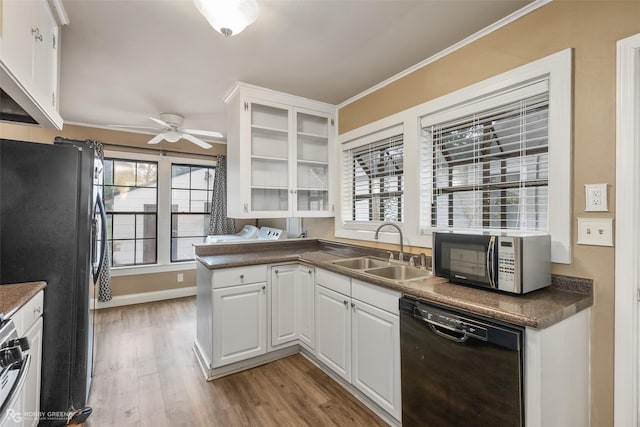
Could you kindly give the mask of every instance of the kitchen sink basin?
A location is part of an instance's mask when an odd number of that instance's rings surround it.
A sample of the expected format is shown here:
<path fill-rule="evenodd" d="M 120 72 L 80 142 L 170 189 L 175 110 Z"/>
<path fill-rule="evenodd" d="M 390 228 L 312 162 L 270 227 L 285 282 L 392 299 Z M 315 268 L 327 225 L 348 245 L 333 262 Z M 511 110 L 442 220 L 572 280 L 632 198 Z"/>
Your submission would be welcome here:
<path fill-rule="evenodd" d="M 429 276 L 430 274 L 428 270 L 423 270 L 415 267 L 403 265 L 399 265 L 397 266 L 390 266 L 379 268 L 365 269 L 365 273 L 392 280 L 399 281 L 403 281 L 423 278 Z"/>
<path fill-rule="evenodd" d="M 343 267 L 351 269 L 364 270 L 382 267 L 387 267 L 390 265 L 389 261 L 381 259 L 368 257 L 359 257 L 357 258 L 345 259 L 334 261 L 333 260 L 332 264 Z"/>

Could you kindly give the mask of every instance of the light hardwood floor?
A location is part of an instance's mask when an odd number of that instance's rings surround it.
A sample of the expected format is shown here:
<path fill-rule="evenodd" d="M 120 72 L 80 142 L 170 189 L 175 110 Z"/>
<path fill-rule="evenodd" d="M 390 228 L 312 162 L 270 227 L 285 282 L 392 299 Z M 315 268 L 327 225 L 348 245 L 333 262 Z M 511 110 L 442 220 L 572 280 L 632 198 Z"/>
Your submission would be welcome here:
<path fill-rule="evenodd" d="M 99 310 L 96 316 L 96 342 L 95 373 L 89 399 L 93 412 L 86 427 L 137 426 L 328 426 L 382 426 L 387 425 L 339 385 L 301 355 L 296 355 L 256 368 L 209 382 L 205 381 L 192 349 L 195 332 L 195 297 L 146 304 Z"/>

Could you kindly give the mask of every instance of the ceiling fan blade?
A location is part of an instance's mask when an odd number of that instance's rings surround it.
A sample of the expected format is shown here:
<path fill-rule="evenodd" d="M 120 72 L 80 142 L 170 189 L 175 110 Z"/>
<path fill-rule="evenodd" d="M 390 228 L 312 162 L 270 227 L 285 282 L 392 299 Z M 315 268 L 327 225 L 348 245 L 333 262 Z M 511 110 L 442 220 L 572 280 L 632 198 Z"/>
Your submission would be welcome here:
<path fill-rule="evenodd" d="M 168 129 L 172 127 L 171 126 L 163 120 L 152 117 L 148 117 L 152 120 L 162 126 Z"/>
<path fill-rule="evenodd" d="M 222 133 L 215 131 L 210 131 L 194 129 L 182 129 L 182 131 L 188 133 L 196 135 L 205 136 L 216 138 L 222 138 L 224 137 Z"/>
<path fill-rule="evenodd" d="M 152 130 L 157 132 L 159 129 L 156 127 L 144 126 L 124 125 L 118 125 L 110 124 L 106 126 L 109 127 L 123 129 L 131 129 L 148 130 Z"/>
<path fill-rule="evenodd" d="M 164 138 L 164 133 L 162 133 L 157 135 L 150 140 L 149 139 L 148 144 L 157 144 L 161 142 Z"/>
<path fill-rule="evenodd" d="M 188 133 L 183 133 L 182 136 L 185 139 L 203 148 L 208 149 L 212 147 L 212 145 Z"/>

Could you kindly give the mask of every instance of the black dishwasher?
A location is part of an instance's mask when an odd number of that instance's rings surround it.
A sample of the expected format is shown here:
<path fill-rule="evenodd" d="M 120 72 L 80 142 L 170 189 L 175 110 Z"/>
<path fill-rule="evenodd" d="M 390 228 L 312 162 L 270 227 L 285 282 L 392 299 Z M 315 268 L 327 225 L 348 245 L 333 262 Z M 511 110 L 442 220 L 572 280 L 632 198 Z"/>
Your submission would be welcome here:
<path fill-rule="evenodd" d="M 524 425 L 523 393 L 523 329 L 405 296 L 400 299 L 401 374 L 402 386 L 402 423 L 404 427 L 418 426 L 433 427 L 508 427 Z"/>

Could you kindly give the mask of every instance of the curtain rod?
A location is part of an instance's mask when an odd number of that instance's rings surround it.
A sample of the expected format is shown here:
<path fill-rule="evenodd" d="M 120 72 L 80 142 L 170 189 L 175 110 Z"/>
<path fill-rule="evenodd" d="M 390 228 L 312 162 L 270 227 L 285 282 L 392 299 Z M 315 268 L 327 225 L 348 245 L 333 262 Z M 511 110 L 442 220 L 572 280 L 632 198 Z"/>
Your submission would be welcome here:
<path fill-rule="evenodd" d="M 120 144 L 101 143 L 105 147 L 114 147 L 122 149 L 131 150 L 149 151 L 162 154 L 161 155 L 169 153 L 175 154 L 179 154 L 189 156 L 193 156 L 218 159 L 220 154 L 209 155 L 197 153 L 193 153 L 174 150 L 160 149 L 153 148 L 147 147 L 139 147 L 119 145 Z"/>

